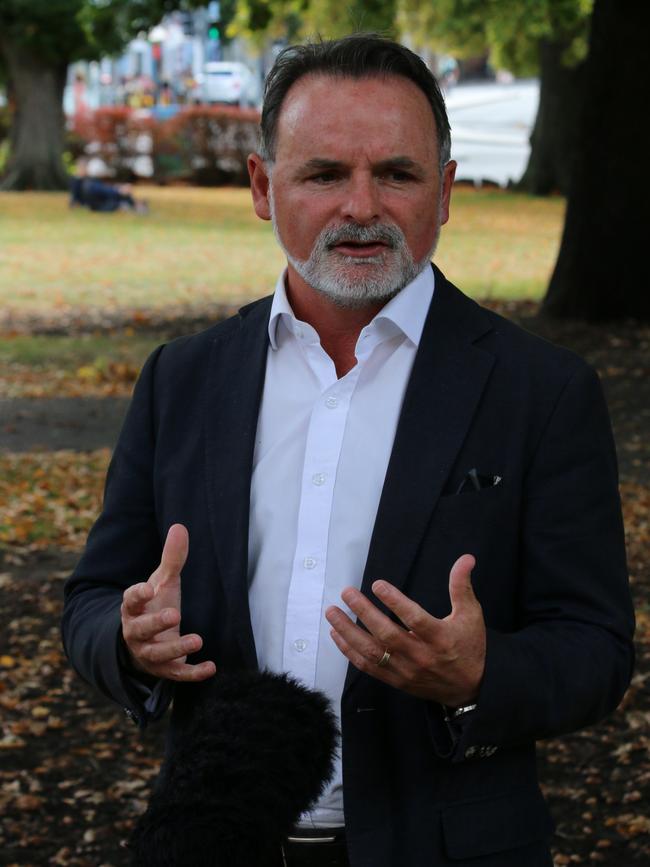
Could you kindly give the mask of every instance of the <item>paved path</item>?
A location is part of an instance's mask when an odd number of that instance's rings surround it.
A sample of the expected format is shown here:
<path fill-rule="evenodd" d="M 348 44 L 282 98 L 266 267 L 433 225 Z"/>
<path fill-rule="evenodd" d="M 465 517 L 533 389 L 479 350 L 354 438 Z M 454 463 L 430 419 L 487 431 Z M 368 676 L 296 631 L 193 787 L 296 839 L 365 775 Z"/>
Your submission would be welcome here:
<path fill-rule="evenodd" d="M 82 451 L 114 446 L 129 402 L 127 398 L 54 398 L 37 400 L 27 399 L 0 400 L 0 452 L 12 452 L 68 449 Z"/>

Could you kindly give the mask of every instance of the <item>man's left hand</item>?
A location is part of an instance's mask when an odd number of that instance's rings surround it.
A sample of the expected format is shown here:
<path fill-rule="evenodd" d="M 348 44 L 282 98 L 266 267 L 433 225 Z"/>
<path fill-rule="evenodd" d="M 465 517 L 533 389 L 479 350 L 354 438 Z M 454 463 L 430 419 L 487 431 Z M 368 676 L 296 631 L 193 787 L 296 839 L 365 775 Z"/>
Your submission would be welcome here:
<path fill-rule="evenodd" d="M 485 665 L 486 630 L 481 607 L 472 589 L 471 574 L 475 564 L 474 556 L 464 554 L 456 562 L 450 571 L 449 588 L 452 611 L 447 617 L 440 619 L 433 616 L 385 580 L 373 582 L 372 590 L 376 597 L 400 619 L 402 627 L 384 614 L 355 588 L 346 588 L 340 597 L 366 628 L 359 627 L 338 607 L 330 605 L 325 614 L 332 628 L 331 635 L 337 646 L 356 668 L 392 686 L 417 697 L 454 707 L 470 704 L 476 700 Z M 390 654 L 387 664 L 385 653 Z"/>

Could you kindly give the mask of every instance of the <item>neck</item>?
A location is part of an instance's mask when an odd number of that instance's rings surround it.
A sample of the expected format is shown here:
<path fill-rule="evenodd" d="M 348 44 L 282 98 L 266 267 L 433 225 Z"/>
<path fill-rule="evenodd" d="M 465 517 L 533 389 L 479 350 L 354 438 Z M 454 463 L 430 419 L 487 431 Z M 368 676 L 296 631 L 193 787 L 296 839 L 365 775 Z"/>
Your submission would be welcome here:
<path fill-rule="evenodd" d="M 345 375 L 356 363 L 354 351 L 360 332 L 385 305 L 386 301 L 376 302 L 360 308 L 347 308 L 339 306 L 304 282 L 300 277 L 289 269 L 286 285 L 287 296 L 295 316 L 313 327 L 319 335 L 321 344 L 334 363 L 339 378 Z"/>

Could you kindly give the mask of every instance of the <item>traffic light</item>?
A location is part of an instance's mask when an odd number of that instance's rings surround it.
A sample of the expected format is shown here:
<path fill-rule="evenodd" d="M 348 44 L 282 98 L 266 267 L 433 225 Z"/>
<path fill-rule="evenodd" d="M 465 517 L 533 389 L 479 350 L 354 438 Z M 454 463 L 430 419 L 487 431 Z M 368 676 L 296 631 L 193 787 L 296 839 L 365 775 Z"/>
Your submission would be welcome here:
<path fill-rule="evenodd" d="M 221 39 L 221 5 L 219 0 L 213 0 L 208 5 L 207 13 L 208 19 L 208 28 L 207 32 L 208 40 L 213 43 L 219 43 Z"/>

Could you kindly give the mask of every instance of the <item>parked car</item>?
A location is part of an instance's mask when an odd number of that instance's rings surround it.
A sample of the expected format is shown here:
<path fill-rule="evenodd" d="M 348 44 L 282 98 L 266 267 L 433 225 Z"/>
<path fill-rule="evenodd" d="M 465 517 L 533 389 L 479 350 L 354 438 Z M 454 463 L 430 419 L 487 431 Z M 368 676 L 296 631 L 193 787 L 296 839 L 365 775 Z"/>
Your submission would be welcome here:
<path fill-rule="evenodd" d="M 203 72 L 203 79 L 200 85 L 200 97 L 203 102 L 212 104 L 216 103 L 245 106 L 253 106 L 257 104 L 260 97 L 259 86 L 254 75 L 244 63 L 236 62 L 215 61 L 206 63 Z"/>

